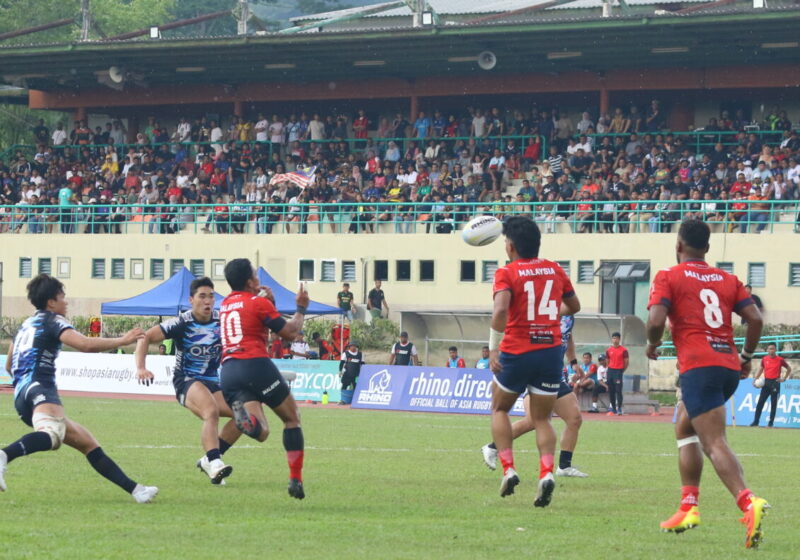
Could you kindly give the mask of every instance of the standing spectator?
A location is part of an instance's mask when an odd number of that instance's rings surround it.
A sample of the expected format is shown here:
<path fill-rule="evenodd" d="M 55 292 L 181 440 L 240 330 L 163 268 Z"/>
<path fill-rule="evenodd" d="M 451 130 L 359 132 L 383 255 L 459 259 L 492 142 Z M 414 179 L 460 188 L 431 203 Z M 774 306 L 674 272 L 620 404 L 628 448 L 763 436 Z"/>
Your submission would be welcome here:
<path fill-rule="evenodd" d="M 385 298 L 384 291 L 381 289 L 382 283 L 379 279 L 375 281 L 375 286 L 368 294 L 367 308 L 370 312 L 373 319 L 381 318 L 383 306 L 384 308 L 385 306 L 388 317 L 389 309 L 388 303 Z"/>
<path fill-rule="evenodd" d="M 353 122 L 354 137 L 357 139 L 368 139 L 368 131 L 369 121 L 363 109 L 358 109 L 358 116 Z"/>
<path fill-rule="evenodd" d="M 458 356 L 458 350 L 456 346 L 450 346 L 449 349 L 449 358 L 446 363 L 445 367 L 450 368 L 466 368 L 466 364 L 464 359 Z"/>
<path fill-rule="evenodd" d="M 342 353 L 339 368 L 340 372 L 341 386 L 341 391 L 351 390 L 355 388 L 360 372 L 361 367 L 364 363 L 362 352 L 360 351 L 356 342 L 351 341 L 346 350 Z M 341 405 L 347 404 L 343 399 L 338 403 Z"/>
<path fill-rule="evenodd" d="M 475 368 L 480 369 L 489 369 L 489 361 L 490 351 L 488 346 L 483 346 L 482 351 L 481 358 L 477 360 Z"/>
<path fill-rule="evenodd" d="M 424 112 L 420 112 L 418 117 L 414 124 L 414 128 L 416 132 L 416 137 L 421 138 L 428 138 L 431 134 L 431 128 L 432 126 L 431 119 L 427 117 Z"/>
<path fill-rule="evenodd" d="M 770 418 L 768 423 L 768 427 L 773 427 L 780 391 L 780 383 L 788 379 L 791 374 L 791 368 L 784 358 L 777 355 L 777 347 L 775 343 L 769 343 L 767 347 L 767 355 L 762 358 L 761 364 L 757 374 L 752 383 L 757 387 L 756 382 L 763 375 L 764 381 L 757 404 L 754 419 L 750 426 L 755 427 L 759 425 L 760 419 L 764 404 L 769 397 L 770 401 Z M 785 367 L 786 371 L 785 377 L 780 374 Z"/>
<path fill-rule="evenodd" d="M 37 144 L 48 144 L 50 137 L 50 132 L 48 128 L 45 124 L 44 119 L 39 119 L 38 125 L 34 127 L 32 131 Z"/>
<path fill-rule="evenodd" d="M 256 142 L 262 143 L 267 142 L 268 138 L 268 133 L 269 123 L 262 113 L 259 113 L 257 121 L 254 128 L 256 135 Z"/>
<path fill-rule="evenodd" d="M 752 293 L 752 285 L 748 284 L 744 286 L 745 289 L 752 299 L 757 308 L 758 308 L 759 312 L 763 314 L 764 309 L 763 303 L 761 299 L 758 295 Z M 746 324 L 745 318 L 742 318 L 742 324 Z"/>
<path fill-rule="evenodd" d="M 420 364 L 416 347 L 413 342 L 410 342 L 406 331 L 400 332 L 400 338 L 399 342 L 394 343 L 391 350 L 389 365 L 407 366 L 412 365 L 419 366 Z"/>
<path fill-rule="evenodd" d="M 343 286 L 342 291 L 338 292 L 337 297 L 337 304 L 349 321 L 353 321 L 355 309 L 354 296 L 352 292 L 350 292 L 350 287 L 349 283 L 344 283 Z"/>
<path fill-rule="evenodd" d="M 608 376 L 607 358 L 605 354 L 601 354 L 598 356 L 597 379 L 592 391 L 592 405 L 589 411 L 591 413 L 599 413 L 597 406 L 598 397 L 600 393 L 604 393 L 609 391 Z"/>
<path fill-rule="evenodd" d="M 310 346 L 308 344 L 305 340 L 303 331 L 302 330 L 291 344 L 290 348 L 291 358 L 294 360 L 306 360 L 312 357 Z"/>
<path fill-rule="evenodd" d="M 648 132 L 657 132 L 664 128 L 665 120 L 661 110 L 659 100 L 652 100 L 646 115 L 646 125 L 645 127 Z"/>
<path fill-rule="evenodd" d="M 617 414 L 622 415 L 623 393 L 623 379 L 624 373 L 629 365 L 629 356 L 628 351 L 625 347 L 621 345 L 621 336 L 619 332 L 613 332 L 611 339 L 612 345 L 605 351 L 608 358 L 608 369 L 607 373 L 610 403 L 611 409 L 607 415 L 612 416 Z"/>
<path fill-rule="evenodd" d="M 56 130 L 54 130 L 51 137 L 53 146 L 57 148 L 65 144 L 67 139 L 67 134 L 64 128 L 63 123 L 59 122 L 56 127 Z"/>

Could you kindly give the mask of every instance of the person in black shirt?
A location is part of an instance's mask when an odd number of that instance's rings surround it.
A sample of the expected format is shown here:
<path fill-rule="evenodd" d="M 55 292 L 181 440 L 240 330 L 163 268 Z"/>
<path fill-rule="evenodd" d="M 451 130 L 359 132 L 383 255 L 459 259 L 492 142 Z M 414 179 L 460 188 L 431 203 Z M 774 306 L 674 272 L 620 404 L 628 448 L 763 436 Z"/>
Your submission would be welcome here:
<path fill-rule="evenodd" d="M 368 301 L 367 306 L 373 319 L 381 318 L 384 305 L 388 316 L 389 308 L 388 303 L 385 298 L 384 292 L 381 288 L 382 284 L 380 280 L 375 280 L 375 286 L 368 294 Z"/>
<path fill-rule="evenodd" d="M 416 347 L 413 343 L 409 341 L 407 332 L 404 331 L 400 333 L 400 340 L 392 346 L 389 365 L 394 365 L 403 366 L 414 365 L 418 366 L 421 365 L 417 353 Z"/>
<path fill-rule="evenodd" d="M 355 308 L 354 299 L 354 294 L 349 290 L 350 286 L 349 283 L 344 283 L 342 291 L 337 293 L 337 305 L 349 321 L 353 320 Z"/>
<path fill-rule="evenodd" d="M 341 382 L 341 390 L 354 389 L 359 375 L 361 367 L 364 363 L 362 352 L 358 348 L 357 343 L 351 341 L 346 350 L 342 353 L 339 367 Z M 343 400 L 338 404 L 345 404 Z"/>

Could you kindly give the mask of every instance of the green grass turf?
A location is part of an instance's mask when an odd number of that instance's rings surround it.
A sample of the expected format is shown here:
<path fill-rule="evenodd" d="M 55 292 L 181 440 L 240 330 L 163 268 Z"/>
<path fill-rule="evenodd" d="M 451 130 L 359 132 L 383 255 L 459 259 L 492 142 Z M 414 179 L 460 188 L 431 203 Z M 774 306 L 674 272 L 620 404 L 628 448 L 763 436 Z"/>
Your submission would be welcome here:
<path fill-rule="evenodd" d="M 69 416 L 91 428 L 106 450 L 134 479 L 161 487 L 155 503 L 142 506 L 93 471 L 82 456 L 68 448 L 15 460 L 6 476 L 10 491 L 0 495 L 0 558 L 376 558 L 546 558 L 683 559 L 750 558 L 754 552 L 743 550 L 744 530 L 737 520 L 740 514 L 708 464 L 701 496 L 703 526 L 681 535 L 660 534 L 657 523 L 672 514 L 680 497 L 671 424 L 586 421 L 574 463 L 592 475 L 587 479 L 560 479 L 550 508 L 533 509 L 538 460 L 531 435 L 518 441 L 517 466 L 524 480 L 513 497 L 499 498 L 500 475 L 485 468 L 478 449 L 489 437 L 488 417 L 303 408 L 307 450 L 305 475 L 307 498 L 300 503 L 286 494 L 287 473 L 279 423 L 270 415 L 274 433 L 265 445 L 243 438 L 225 457 L 236 468 L 226 487 L 214 487 L 193 465 L 199 455 L 199 421 L 173 402 L 119 401 L 108 399 L 64 398 Z M 798 490 L 800 430 L 731 429 L 730 440 L 740 454 L 751 487 L 773 504 L 762 550 L 770 558 L 798 558 L 796 523 L 800 516 L 800 498 Z M 14 414 L 10 396 L 0 396 L 0 439 L 6 444 L 27 431 Z"/>

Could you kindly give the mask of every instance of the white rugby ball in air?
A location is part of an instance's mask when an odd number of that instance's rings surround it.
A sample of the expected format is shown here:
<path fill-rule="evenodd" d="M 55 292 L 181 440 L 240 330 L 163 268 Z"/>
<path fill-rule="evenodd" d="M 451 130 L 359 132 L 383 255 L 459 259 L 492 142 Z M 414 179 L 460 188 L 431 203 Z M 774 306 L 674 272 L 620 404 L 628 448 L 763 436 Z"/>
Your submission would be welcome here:
<path fill-rule="evenodd" d="M 462 239 L 468 244 L 474 246 L 483 246 L 493 242 L 502 234 L 503 223 L 498 219 L 491 216 L 479 216 L 472 219 L 467 223 L 462 231 Z"/>

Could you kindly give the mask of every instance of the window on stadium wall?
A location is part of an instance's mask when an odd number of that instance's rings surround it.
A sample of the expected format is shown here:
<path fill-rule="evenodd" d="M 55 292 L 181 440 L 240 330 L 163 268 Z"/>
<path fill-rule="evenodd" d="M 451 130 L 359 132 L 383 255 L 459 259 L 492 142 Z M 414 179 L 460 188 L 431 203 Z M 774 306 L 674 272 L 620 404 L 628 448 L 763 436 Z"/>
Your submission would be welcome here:
<path fill-rule="evenodd" d="M 594 273 L 600 280 L 600 312 L 621 315 L 637 315 L 645 320 L 650 277 L 650 261 L 602 261 L 599 267 Z"/>

